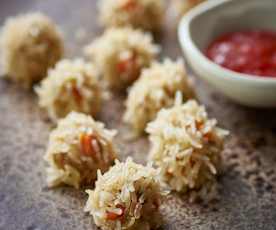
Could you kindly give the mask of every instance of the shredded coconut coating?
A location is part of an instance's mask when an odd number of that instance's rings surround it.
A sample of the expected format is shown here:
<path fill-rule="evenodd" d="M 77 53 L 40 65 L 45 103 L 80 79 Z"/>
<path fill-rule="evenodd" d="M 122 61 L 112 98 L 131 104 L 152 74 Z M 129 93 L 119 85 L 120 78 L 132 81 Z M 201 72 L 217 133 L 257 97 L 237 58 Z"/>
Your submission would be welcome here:
<path fill-rule="evenodd" d="M 161 171 L 160 175 L 163 182 L 167 183 L 170 188 L 179 192 L 188 193 L 190 200 L 193 201 L 198 198 L 207 201 L 214 198 L 216 194 L 216 187 L 215 178 L 219 171 L 221 160 L 221 153 L 224 147 L 224 138 L 229 132 L 217 127 L 217 120 L 208 118 L 206 111 L 204 107 L 199 105 L 195 100 L 190 100 L 183 105 L 180 94 L 177 95 L 176 103 L 173 107 L 166 109 L 162 109 L 158 114 L 155 120 L 148 124 L 146 129 L 151 143 L 151 148 L 149 156 L 149 160 L 153 162 Z"/>
<path fill-rule="evenodd" d="M 148 67 L 159 52 L 159 46 L 154 44 L 151 34 L 142 32 L 141 30 L 136 30 L 126 27 L 128 28 L 115 28 L 109 29 L 100 37 L 87 46 L 84 51 L 87 56 L 94 62 L 102 73 L 105 80 L 111 88 L 120 89 L 124 89 L 135 81 L 139 76 L 143 67 Z"/>
<path fill-rule="evenodd" d="M 52 131 L 49 138 L 48 148 L 44 159 L 48 164 L 46 171 L 47 173 L 47 182 L 50 187 L 62 185 L 66 184 L 78 188 L 82 185 L 90 185 L 95 181 L 97 174 L 97 170 L 104 172 L 112 165 L 116 156 L 114 147 L 112 141 L 116 131 L 112 130 L 108 130 L 104 128 L 104 124 L 95 121 L 89 116 L 81 113 L 71 112 L 66 118 L 62 119 L 58 122 L 57 128 Z"/>
<path fill-rule="evenodd" d="M 51 20 L 46 16 L 40 13 L 30 13 L 25 15 L 21 15 L 7 20 L 4 25 L 1 32 L 1 62 L 4 74 L 13 81 L 22 85 L 26 88 L 30 88 L 32 84 L 40 80 L 45 77 L 48 68 L 54 66 L 57 61 L 63 56 L 63 42 L 59 30 Z"/>
<path fill-rule="evenodd" d="M 162 24 L 165 13 L 165 0 L 101 0 L 98 5 L 99 7 L 100 21 L 104 26 L 108 27 L 112 27 L 131 26 L 135 28 L 141 28 L 145 30 L 149 30 L 156 31 L 160 30 Z"/>
<path fill-rule="evenodd" d="M 183 64 L 181 60 L 174 62 L 168 59 L 161 63 L 154 62 L 150 68 L 143 70 L 141 77 L 138 79 L 130 89 L 126 103 L 126 111 L 123 118 L 125 123 L 129 124 L 133 129 L 135 133 L 140 134 L 143 132 L 148 122 L 155 119 L 157 112 L 162 108 L 172 106 L 174 103 L 174 98 L 177 91 L 181 92 L 186 100 L 194 97 L 194 94 L 190 80 L 186 72 Z"/>
<path fill-rule="evenodd" d="M 158 210 L 161 203 L 164 192 L 161 188 L 158 178 L 158 170 L 152 168 L 151 165 L 144 166 L 134 163 L 131 158 L 128 158 L 125 163 L 117 161 L 115 165 L 107 172 L 103 176 L 99 171 L 95 189 L 93 190 L 87 190 L 89 197 L 85 207 L 85 211 L 90 213 L 93 217 L 96 224 L 98 226 L 105 230 L 136 229 L 145 230 L 154 229 L 160 226 L 162 222 L 162 217 Z"/>
<path fill-rule="evenodd" d="M 47 111 L 52 121 L 56 122 L 58 118 L 64 118 L 69 112 L 74 111 L 81 112 L 95 116 L 101 107 L 102 97 L 102 90 L 99 81 L 99 75 L 97 69 L 90 63 L 85 63 L 82 59 L 68 60 L 65 59 L 58 62 L 54 69 L 49 70 L 48 75 L 42 82 L 40 86 L 35 89 L 39 98 L 39 105 Z"/>

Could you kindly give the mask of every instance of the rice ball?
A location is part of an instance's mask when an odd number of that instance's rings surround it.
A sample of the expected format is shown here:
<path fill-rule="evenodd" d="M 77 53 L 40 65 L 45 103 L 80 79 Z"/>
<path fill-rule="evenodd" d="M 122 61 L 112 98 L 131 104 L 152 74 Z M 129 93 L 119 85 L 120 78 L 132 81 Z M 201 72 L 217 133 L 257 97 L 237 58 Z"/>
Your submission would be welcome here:
<path fill-rule="evenodd" d="M 154 229 L 160 226 L 162 218 L 158 210 L 161 203 L 162 197 L 164 194 L 157 178 L 158 174 L 158 170 L 153 169 L 150 165 L 144 166 L 134 163 L 129 157 L 125 163 L 117 161 L 115 165 L 107 172 L 103 175 L 99 172 L 94 191 L 88 190 L 89 197 L 85 207 L 85 211 L 90 213 L 93 217 L 96 224 L 98 226 L 105 230 L 126 229 L 139 229 L 143 230 L 150 229 Z"/>
<path fill-rule="evenodd" d="M 146 131 L 149 135 L 151 147 L 149 158 L 161 171 L 160 175 L 163 182 L 167 183 L 171 189 L 180 192 L 186 193 L 190 196 L 190 200 L 193 201 L 198 198 L 208 201 L 216 196 L 216 185 L 215 180 L 219 170 L 221 162 L 221 153 L 224 147 L 224 139 L 229 132 L 218 127 L 216 119 L 209 119 L 204 107 L 199 105 L 196 101 L 190 100 L 182 105 L 181 93 L 177 95 L 176 103 L 173 107 L 166 109 L 162 109 L 158 114 L 155 120 L 148 124 Z"/>
<path fill-rule="evenodd" d="M 58 122 L 57 128 L 52 131 L 50 135 L 47 151 L 44 158 L 48 165 L 46 172 L 47 172 L 47 182 L 50 187 L 56 186 L 64 184 L 78 188 L 82 185 L 89 185 L 94 182 L 97 176 L 97 171 L 98 169 L 104 172 L 112 165 L 116 156 L 112 140 L 117 131 L 105 129 L 104 124 L 94 121 L 92 117 L 81 113 L 71 112 L 66 118 L 62 119 Z"/>
<path fill-rule="evenodd" d="M 101 0 L 99 2 L 99 6 L 100 20 L 103 25 L 109 27 L 131 26 L 135 28 L 141 28 L 145 30 L 149 30 L 156 31 L 160 30 L 163 20 L 165 13 L 165 0 Z"/>
<path fill-rule="evenodd" d="M 59 31 L 55 24 L 46 16 L 40 13 L 28 13 L 30 14 L 21 15 L 7 20 L 4 25 L 1 32 L 1 45 L 2 61 L 1 59 L 4 74 L 13 81 L 21 84 L 26 88 L 30 88 L 34 82 L 41 80 L 46 74 L 48 68 L 54 66 L 57 61 L 63 56 L 63 42 Z"/>
<path fill-rule="evenodd" d="M 101 71 L 105 80 L 111 88 L 120 89 L 124 89 L 136 80 L 139 76 L 142 68 L 148 67 L 159 52 L 159 47 L 153 43 L 152 37 L 149 33 L 145 33 L 139 30 L 135 30 L 130 28 L 113 28 L 108 30 L 100 37 L 85 48 L 85 52 L 97 66 Z"/>
<path fill-rule="evenodd" d="M 48 76 L 42 81 L 40 86 L 35 89 L 39 98 L 39 105 L 47 111 L 52 121 L 55 121 L 59 118 L 65 117 L 69 112 L 74 111 L 81 112 L 95 116 L 100 108 L 102 100 L 102 89 L 99 82 L 99 75 L 97 70 L 94 65 L 85 62 L 81 59 L 69 60 L 65 59 L 58 62 L 55 67 L 48 72 Z"/>
<path fill-rule="evenodd" d="M 186 100 L 193 97 L 194 94 L 189 77 L 188 77 L 183 64 L 181 60 L 174 62 L 167 58 L 163 63 L 153 63 L 151 67 L 143 71 L 140 78 L 138 79 L 130 89 L 126 103 L 126 111 L 123 118 L 124 122 L 132 126 L 135 133 L 140 134 L 143 132 L 148 122 L 154 119 L 158 111 L 162 108 L 172 106 L 174 102 L 175 92 L 181 91 Z"/>

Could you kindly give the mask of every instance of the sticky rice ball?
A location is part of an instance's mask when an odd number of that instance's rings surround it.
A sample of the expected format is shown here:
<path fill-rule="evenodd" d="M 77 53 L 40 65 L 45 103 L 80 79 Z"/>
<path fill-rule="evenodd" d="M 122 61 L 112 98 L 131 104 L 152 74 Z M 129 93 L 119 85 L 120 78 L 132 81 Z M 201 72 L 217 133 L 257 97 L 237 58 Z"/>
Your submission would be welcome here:
<path fill-rule="evenodd" d="M 154 165 L 158 167 L 161 171 L 160 175 L 163 182 L 167 183 L 171 189 L 180 192 L 186 193 L 190 196 L 190 200 L 193 201 L 198 198 L 206 201 L 214 198 L 216 194 L 216 176 L 220 168 L 221 160 L 221 153 L 223 149 L 225 136 L 228 134 L 228 131 L 218 128 L 216 119 L 209 119 L 204 107 L 199 105 L 196 101 L 190 100 L 184 104 L 182 104 L 181 94 L 178 94 L 175 105 L 170 108 L 161 110 L 158 114 L 155 120 L 148 124 L 146 131 L 149 135 L 151 146 L 149 160 L 154 162 Z"/>
<path fill-rule="evenodd" d="M 131 26 L 135 28 L 141 28 L 145 30 L 150 30 L 155 31 L 160 30 L 163 20 L 165 13 L 165 0 L 100 0 L 99 5 L 100 20 L 103 25 L 109 27 Z"/>
<path fill-rule="evenodd" d="M 151 67 L 143 71 L 141 76 L 130 89 L 126 103 L 126 111 L 123 118 L 124 122 L 132 126 L 135 133 L 140 134 L 143 132 L 148 122 L 154 119 L 158 111 L 162 108 L 172 106 L 174 102 L 175 93 L 178 91 L 182 92 L 183 96 L 185 100 L 193 97 L 194 93 L 190 81 L 189 77 L 188 77 L 183 64 L 181 60 L 174 62 L 168 59 L 161 63 L 154 62 Z"/>
<path fill-rule="evenodd" d="M 89 197 L 84 210 L 93 216 L 95 224 L 105 230 L 130 229 L 138 229 L 143 230 L 150 229 L 154 229 L 160 226 L 162 218 L 158 210 L 161 203 L 162 197 L 164 195 L 159 182 L 157 178 L 158 174 L 158 170 L 153 169 L 150 165 L 144 166 L 134 163 L 129 157 L 125 163 L 118 162 L 107 172 L 103 175 L 99 172 L 94 191 L 88 190 Z"/>
<path fill-rule="evenodd" d="M 134 30 L 130 28 L 113 28 L 106 31 L 101 37 L 97 39 L 85 48 L 85 52 L 97 66 L 101 71 L 105 80 L 111 88 L 120 89 L 124 89 L 136 80 L 139 76 L 142 68 L 148 67 L 159 52 L 159 46 L 153 44 L 152 36 L 148 33 L 145 33 L 139 30 Z"/>
<path fill-rule="evenodd" d="M 21 84 L 26 88 L 30 88 L 34 82 L 41 80 L 46 74 L 48 68 L 53 66 L 63 55 L 63 42 L 59 30 L 51 20 L 46 16 L 40 13 L 29 13 L 31 14 L 21 15 L 7 20 L 4 25 L 1 32 L 1 51 L 2 55 L 1 60 L 4 73 L 10 79 Z"/>
<path fill-rule="evenodd" d="M 95 181 L 98 169 L 104 172 L 112 165 L 116 156 L 112 140 L 117 131 L 104 129 L 104 124 L 94 121 L 92 117 L 81 113 L 71 112 L 66 118 L 62 119 L 58 122 L 57 128 L 52 131 L 50 135 L 47 151 L 44 158 L 48 165 L 46 172 L 47 172 L 47 182 L 50 187 L 56 186 L 64 184 L 78 188 L 82 185 L 89 185 Z"/>
<path fill-rule="evenodd" d="M 51 120 L 55 122 L 59 118 L 65 117 L 69 112 L 74 111 L 81 112 L 92 115 L 96 115 L 100 108 L 102 100 L 102 90 L 99 83 L 99 75 L 97 69 L 92 64 L 84 62 L 82 59 L 68 60 L 65 59 L 58 62 L 56 66 L 48 72 L 48 76 L 42 81 L 40 86 L 35 88 L 39 98 L 39 105 L 47 111 Z"/>

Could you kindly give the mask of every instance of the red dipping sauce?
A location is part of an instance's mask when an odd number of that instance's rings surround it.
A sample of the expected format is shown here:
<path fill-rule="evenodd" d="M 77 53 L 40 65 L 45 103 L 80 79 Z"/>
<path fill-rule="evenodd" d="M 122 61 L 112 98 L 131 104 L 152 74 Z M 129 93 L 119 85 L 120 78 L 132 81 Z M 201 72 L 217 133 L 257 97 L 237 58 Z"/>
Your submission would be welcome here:
<path fill-rule="evenodd" d="M 217 64 L 229 69 L 237 72 L 259 76 L 264 77 L 276 77 L 276 32 L 268 31 L 243 31 L 241 32 L 235 32 L 226 34 L 220 37 L 210 44 L 206 52 L 206 56 Z"/>

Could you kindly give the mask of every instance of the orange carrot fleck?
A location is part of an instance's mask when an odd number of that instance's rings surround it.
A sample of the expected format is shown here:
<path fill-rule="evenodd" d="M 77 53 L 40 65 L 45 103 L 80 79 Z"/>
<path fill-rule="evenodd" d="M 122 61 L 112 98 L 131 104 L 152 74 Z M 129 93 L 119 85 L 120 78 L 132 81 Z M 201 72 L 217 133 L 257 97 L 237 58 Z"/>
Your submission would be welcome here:
<path fill-rule="evenodd" d="M 82 134 L 81 133 L 80 139 L 80 143 L 81 151 L 84 155 L 89 156 L 94 156 L 96 155 L 96 151 L 93 146 L 92 143 L 93 140 L 97 140 L 95 136 L 94 135 Z"/>
<path fill-rule="evenodd" d="M 197 130 L 201 129 L 203 125 L 203 122 L 201 121 L 196 121 L 195 123 Z"/>
<path fill-rule="evenodd" d="M 124 60 L 119 61 L 117 64 L 117 71 L 122 74 L 122 73 L 131 72 L 136 69 L 136 59 L 135 55 L 133 55 L 129 58 Z"/>
<path fill-rule="evenodd" d="M 213 138 L 213 136 L 211 132 L 207 132 L 209 133 L 204 134 L 204 138 L 208 141 L 211 141 Z"/>
<path fill-rule="evenodd" d="M 72 93 L 74 98 L 78 104 L 81 104 L 83 98 L 81 94 L 75 85 L 74 87 L 73 85 L 72 89 Z"/>
<path fill-rule="evenodd" d="M 135 10 L 138 6 L 138 4 L 133 0 L 127 0 L 129 1 L 124 2 L 126 3 L 120 8 L 127 11 L 131 11 Z"/>
<path fill-rule="evenodd" d="M 109 220 L 110 220 L 114 221 L 119 219 L 124 216 L 125 211 L 125 207 L 122 205 L 118 204 L 117 203 L 116 208 L 119 208 L 121 210 L 121 214 L 114 213 L 112 212 L 108 212 L 107 210 L 106 216 L 107 214 L 106 218 Z"/>
<path fill-rule="evenodd" d="M 108 212 L 107 213 L 106 216 L 107 214 L 107 219 L 110 220 L 114 221 L 115 220 L 116 220 L 121 216 L 115 213 L 106 211 Z"/>

